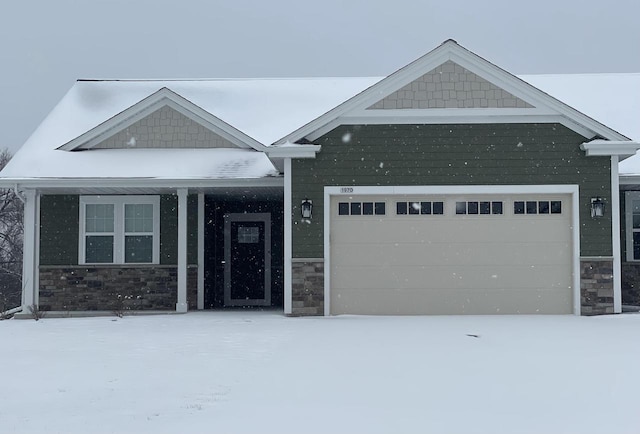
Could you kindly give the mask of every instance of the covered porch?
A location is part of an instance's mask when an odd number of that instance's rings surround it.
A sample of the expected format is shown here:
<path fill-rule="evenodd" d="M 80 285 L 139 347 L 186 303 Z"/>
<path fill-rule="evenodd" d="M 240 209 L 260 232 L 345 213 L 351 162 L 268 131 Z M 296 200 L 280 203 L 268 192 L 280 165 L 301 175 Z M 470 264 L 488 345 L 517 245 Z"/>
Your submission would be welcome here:
<path fill-rule="evenodd" d="M 265 178 L 221 180 L 85 180 L 80 188 L 77 181 L 56 180 L 47 186 L 26 182 L 15 186 L 25 200 L 25 248 L 23 279 L 22 315 L 29 314 L 31 307 L 61 315 L 148 312 L 186 312 L 190 310 L 236 308 L 283 308 L 283 176 L 270 176 Z"/>

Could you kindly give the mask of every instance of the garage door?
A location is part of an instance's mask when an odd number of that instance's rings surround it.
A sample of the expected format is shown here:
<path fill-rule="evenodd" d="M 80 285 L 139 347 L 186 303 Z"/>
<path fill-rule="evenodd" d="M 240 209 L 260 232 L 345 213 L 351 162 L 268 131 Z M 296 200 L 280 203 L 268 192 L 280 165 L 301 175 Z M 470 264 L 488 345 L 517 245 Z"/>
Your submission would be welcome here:
<path fill-rule="evenodd" d="M 516 195 L 440 196 L 331 196 L 330 254 L 331 272 L 330 310 L 332 314 L 535 314 L 565 314 L 573 311 L 571 203 L 571 195 Z"/>

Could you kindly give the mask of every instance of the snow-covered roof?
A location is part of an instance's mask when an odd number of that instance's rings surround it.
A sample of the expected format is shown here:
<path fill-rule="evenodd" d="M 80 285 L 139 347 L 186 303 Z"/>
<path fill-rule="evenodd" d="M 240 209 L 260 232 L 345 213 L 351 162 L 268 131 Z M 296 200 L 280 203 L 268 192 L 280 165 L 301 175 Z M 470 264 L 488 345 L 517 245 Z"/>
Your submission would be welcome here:
<path fill-rule="evenodd" d="M 277 141 L 381 80 L 380 76 L 360 78 L 227 79 L 197 80 L 118 80 L 78 81 L 63 98 L 3 170 L 0 178 L 170 178 L 177 179 L 241 177 L 262 177 L 275 173 L 274 167 L 264 154 L 250 149 L 200 149 L 196 150 L 144 149 L 65 151 L 58 148 L 113 117 L 163 88 L 167 88 L 246 135 L 267 146 Z M 636 141 L 640 139 L 640 73 L 624 74 L 564 74 L 519 76 L 524 80 L 574 108 Z M 640 158 L 632 157 L 621 164 L 621 173 L 640 173 Z"/>
<path fill-rule="evenodd" d="M 597 73 L 593 74 L 557 74 L 519 75 L 520 78 L 550 95 L 635 141 L 640 141 L 640 73 Z"/>
<path fill-rule="evenodd" d="M 289 79 L 222 79 L 198 80 L 79 80 L 68 92 L 16 154 L 2 172 L 0 178 L 81 178 L 85 177 L 136 178 L 147 177 L 164 178 L 172 176 L 176 179 L 233 177 L 238 178 L 261 177 L 276 171 L 265 155 L 256 151 L 232 152 L 228 150 L 169 150 L 135 149 L 70 152 L 58 148 L 162 89 L 167 88 L 262 144 L 268 145 L 319 116 L 380 80 L 380 78 L 293 78 Z M 227 167 L 222 173 L 217 173 L 221 166 Z M 248 167 L 260 168 L 249 172 Z M 233 174 L 231 167 L 238 169 Z"/>
<path fill-rule="evenodd" d="M 18 178 L 112 178 L 197 179 L 259 178 L 279 175 L 266 154 L 249 149 L 216 148 L 210 149 L 134 149 L 100 149 L 76 152 L 58 151 L 50 152 L 50 159 L 32 159 L 26 168 L 23 164 L 9 165 L 2 173 L 3 177 Z"/>

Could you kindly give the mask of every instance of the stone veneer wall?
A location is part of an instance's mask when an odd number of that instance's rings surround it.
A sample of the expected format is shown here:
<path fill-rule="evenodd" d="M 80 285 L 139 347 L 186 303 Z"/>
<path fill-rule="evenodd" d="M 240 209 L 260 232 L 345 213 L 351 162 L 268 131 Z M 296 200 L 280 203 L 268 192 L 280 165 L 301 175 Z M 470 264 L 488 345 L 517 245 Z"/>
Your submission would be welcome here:
<path fill-rule="evenodd" d="M 447 61 L 443 64 L 374 104 L 368 109 L 418 109 L 441 108 L 529 108 L 534 107 L 459 65 L 451 61 Z"/>
<path fill-rule="evenodd" d="M 621 281 L 622 299 L 622 304 L 630 306 L 640 306 L 640 263 L 632 262 L 623 262 L 622 265 Z"/>
<path fill-rule="evenodd" d="M 324 263 L 323 259 L 298 259 L 294 258 L 292 264 L 292 315 L 297 316 L 305 316 L 324 315 Z"/>
<path fill-rule="evenodd" d="M 177 266 L 109 267 L 83 266 L 40 266 L 39 308 L 48 311 L 160 310 L 175 310 L 177 299 Z M 197 267 L 190 267 L 187 276 L 188 307 L 194 310 L 197 306 Z"/>
<path fill-rule="evenodd" d="M 581 301 L 581 315 L 587 315 L 614 314 L 613 288 L 613 261 L 609 259 L 600 260 L 592 259 L 587 260 L 583 259 L 580 263 Z"/>

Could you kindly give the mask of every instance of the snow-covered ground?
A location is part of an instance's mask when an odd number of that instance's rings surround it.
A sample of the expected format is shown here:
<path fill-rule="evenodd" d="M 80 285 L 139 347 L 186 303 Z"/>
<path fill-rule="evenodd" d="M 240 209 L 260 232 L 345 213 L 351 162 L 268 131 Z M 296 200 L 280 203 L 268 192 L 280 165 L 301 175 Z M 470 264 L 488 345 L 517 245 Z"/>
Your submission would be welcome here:
<path fill-rule="evenodd" d="M 0 433 L 17 433 L 375 433 L 640 433 L 640 314 L 599 317 L 552 316 L 491 316 L 286 318 L 275 312 L 235 312 L 192 313 L 184 315 L 29 320 L 0 321 L 0 379 Z"/>

